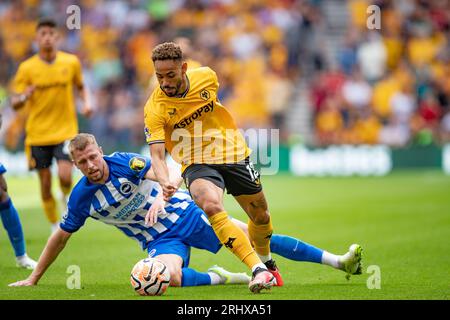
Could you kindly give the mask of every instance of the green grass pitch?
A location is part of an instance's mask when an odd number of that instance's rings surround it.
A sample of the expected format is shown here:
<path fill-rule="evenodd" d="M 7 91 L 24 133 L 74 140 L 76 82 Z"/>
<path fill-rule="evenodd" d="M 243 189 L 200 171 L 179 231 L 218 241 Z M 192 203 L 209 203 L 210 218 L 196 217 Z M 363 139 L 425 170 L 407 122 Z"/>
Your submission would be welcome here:
<path fill-rule="evenodd" d="M 438 171 L 406 171 L 394 173 L 386 177 L 358 178 L 300 178 L 287 175 L 265 176 L 262 180 L 271 211 L 275 233 L 287 234 L 334 253 L 343 254 L 353 242 L 363 245 L 363 274 L 346 281 L 344 273 L 322 265 L 292 261 L 279 257 L 275 257 L 285 279 L 285 286 L 257 295 L 252 294 L 245 285 L 212 286 L 181 288 L 169 288 L 162 297 L 139 297 L 133 291 L 129 282 L 129 274 L 134 263 L 146 256 L 135 241 L 129 239 L 115 228 L 90 219 L 85 226 L 70 239 L 66 248 L 44 276 L 37 287 L 9 288 L 7 284 L 28 277 L 29 271 L 16 268 L 11 247 L 4 230 L 0 231 L 0 299 L 218 299 L 222 300 L 239 299 L 289 299 L 450 299 L 450 177 Z M 10 194 L 21 216 L 29 255 L 34 258 L 38 257 L 46 242 L 50 230 L 40 206 L 37 176 L 20 179 L 6 175 Z M 232 271 L 245 271 L 245 267 L 224 248 L 216 256 L 193 248 L 190 266 L 204 272 L 212 264 L 218 264 Z M 68 289 L 66 283 L 70 275 L 67 270 L 70 265 L 78 265 L 81 271 L 81 289 Z M 371 265 L 379 266 L 381 281 L 380 289 L 369 289 L 367 283 L 371 283 L 372 275 L 367 269 Z M 237 218 L 246 219 L 232 198 L 226 196 L 226 206 L 230 214 Z"/>

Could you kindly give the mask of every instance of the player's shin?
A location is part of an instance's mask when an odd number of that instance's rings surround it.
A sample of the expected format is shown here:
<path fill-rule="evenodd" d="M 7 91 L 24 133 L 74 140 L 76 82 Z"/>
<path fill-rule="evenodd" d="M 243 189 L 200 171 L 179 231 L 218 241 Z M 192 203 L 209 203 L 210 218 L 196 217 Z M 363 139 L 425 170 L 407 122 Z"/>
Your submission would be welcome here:
<path fill-rule="evenodd" d="M 68 200 L 71 190 L 71 185 L 65 185 L 61 184 L 60 186 L 61 190 L 61 199 L 62 209 L 64 212 L 67 208 L 67 204 Z"/>
<path fill-rule="evenodd" d="M 5 202 L 0 203 L 0 216 L 4 227 L 7 231 L 9 238 L 14 250 L 16 257 L 24 256 L 25 252 L 25 243 L 23 235 L 22 226 L 17 211 L 14 206 L 11 200 L 9 199 Z"/>
<path fill-rule="evenodd" d="M 276 280 L 275 283 L 276 286 L 283 286 L 284 282 L 282 278 L 278 268 L 274 260 L 272 259 L 270 251 L 270 245 L 273 229 L 271 221 L 269 215 L 269 221 L 264 224 L 256 224 L 251 220 L 249 220 L 248 227 L 249 236 L 256 251 L 260 258 L 264 263 L 264 264 Z"/>
<path fill-rule="evenodd" d="M 226 212 L 220 212 L 208 218 L 215 232 L 221 243 L 235 255 L 251 269 L 254 270 L 256 266 L 260 265 L 264 266 L 254 250 L 244 232 L 231 221 Z"/>
<path fill-rule="evenodd" d="M 65 197 L 66 195 L 66 197 L 70 195 L 71 189 L 71 185 L 65 185 L 61 184 L 60 187 L 62 192 Z"/>
<path fill-rule="evenodd" d="M 57 207 L 55 199 L 54 200 L 53 196 L 49 198 L 42 201 L 43 208 L 48 220 L 51 224 L 55 224 L 58 220 Z"/>
<path fill-rule="evenodd" d="M 257 225 L 251 220 L 249 220 L 248 225 L 248 230 L 250 239 L 253 245 L 256 252 L 260 258 L 264 263 L 271 260 L 270 245 L 270 240 L 273 232 L 273 228 L 269 215 L 269 221 L 265 224 L 261 224 Z"/>
<path fill-rule="evenodd" d="M 316 263 L 322 263 L 323 250 L 313 246 L 298 239 L 289 236 L 283 235 L 274 234 L 271 239 L 270 246 L 272 252 L 291 260 L 298 261 L 304 261 Z"/>

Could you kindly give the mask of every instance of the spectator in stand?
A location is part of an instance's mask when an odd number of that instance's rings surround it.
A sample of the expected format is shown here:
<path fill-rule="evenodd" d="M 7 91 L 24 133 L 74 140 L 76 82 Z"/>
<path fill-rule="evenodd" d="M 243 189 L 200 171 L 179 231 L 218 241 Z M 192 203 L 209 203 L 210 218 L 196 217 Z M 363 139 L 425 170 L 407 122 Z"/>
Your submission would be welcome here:
<path fill-rule="evenodd" d="M 342 94 L 345 101 L 351 109 L 359 109 L 368 108 L 371 101 L 372 95 L 372 88 L 362 75 L 359 69 L 355 68 L 352 73 L 351 78 L 347 79 L 344 83 L 342 87 Z"/>
<path fill-rule="evenodd" d="M 316 119 L 317 136 L 319 145 L 324 145 L 335 144 L 339 143 L 340 133 L 343 128 L 344 123 L 340 109 L 336 99 L 333 99 L 333 97 L 329 97 L 324 101 L 322 109 L 318 113 Z"/>
<path fill-rule="evenodd" d="M 358 62 L 361 68 L 361 71 L 366 79 L 371 83 L 374 83 L 382 78 L 386 70 L 386 66 L 387 56 L 386 48 L 384 44 L 380 35 L 374 31 L 370 31 L 366 33 L 366 39 L 359 47 L 357 52 L 357 56 Z"/>
<path fill-rule="evenodd" d="M 439 104 L 433 92 L 428 92 L 425 97 L 421 102 L 419 106 L 419 112 L 420 116 L 424 123 L 425 127 L 432 129 L 436 128 L 438 124 L 441 117 L 441 109 Z"/>

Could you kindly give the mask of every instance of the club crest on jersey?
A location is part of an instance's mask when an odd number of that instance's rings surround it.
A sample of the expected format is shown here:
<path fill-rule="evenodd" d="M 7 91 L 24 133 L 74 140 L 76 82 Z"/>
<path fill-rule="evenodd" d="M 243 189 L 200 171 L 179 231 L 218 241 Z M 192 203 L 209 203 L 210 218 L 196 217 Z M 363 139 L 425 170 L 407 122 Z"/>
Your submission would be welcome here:
<path fill-rule="evenodd" d="M 144 169 L 145 168 L 146 160 L 142 157 L 134 157 L 130 160 L 129 165 L 129 167 L 134 171 L 138 172 Z"/>
<path fill-rule="evenodd" d="M 208 90 L 204 89 L 200 92 L 200 97 L 204 100 L 206 101 L 210 99 L 210 94 Z"/>
<path fill-rule="evenodd" d="M 127 182 L 126 182 L 122 184 L 121 184 L 120 188 L 120 192 L 124 195 L 127 195 L 131 193 L 133 188 L 132 187 L 131 183 Z"/>

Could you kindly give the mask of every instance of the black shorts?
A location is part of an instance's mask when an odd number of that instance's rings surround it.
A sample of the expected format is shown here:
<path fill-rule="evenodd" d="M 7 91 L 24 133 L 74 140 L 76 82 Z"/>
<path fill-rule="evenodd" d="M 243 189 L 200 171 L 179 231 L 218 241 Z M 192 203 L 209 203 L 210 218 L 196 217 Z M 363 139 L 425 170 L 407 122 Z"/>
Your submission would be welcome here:
<path fill-rule="evenodd" d="M 210 181 L 222 189 L 226 189 L 228 194 L 235 196 L 256 194 L 262 190 L 260 179 L 260 174 L 254 167 L 248 156 L 243 162 L 228 164 L 192 164 L 186 168 L 182 175 L 185 183 L 189 190 L 191 182 L 199 178 L 202 178 Z"/>
<path fill-rule="evenodd" d="M 68 142 L 69 141 L 54 145 L 42 146 L 31 146 L 30 170 L 35 169 L 41 169 L 48 168 L 51 166 L 53 158 L 57 160 L 62 160 L 71 161 L 68 151 L 68 147 L 67 146 Z"/>

